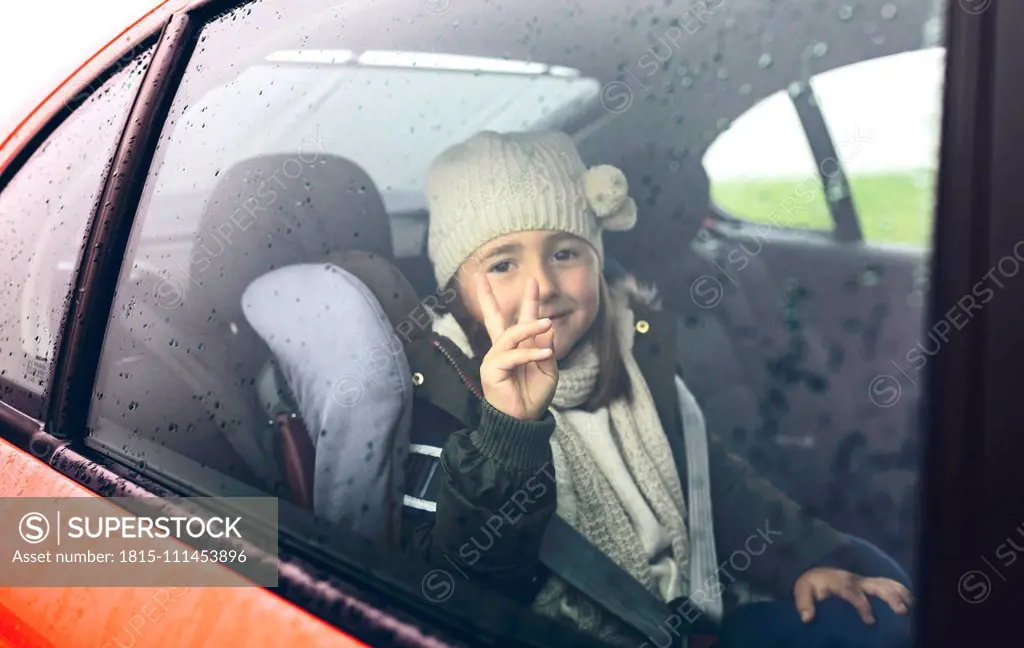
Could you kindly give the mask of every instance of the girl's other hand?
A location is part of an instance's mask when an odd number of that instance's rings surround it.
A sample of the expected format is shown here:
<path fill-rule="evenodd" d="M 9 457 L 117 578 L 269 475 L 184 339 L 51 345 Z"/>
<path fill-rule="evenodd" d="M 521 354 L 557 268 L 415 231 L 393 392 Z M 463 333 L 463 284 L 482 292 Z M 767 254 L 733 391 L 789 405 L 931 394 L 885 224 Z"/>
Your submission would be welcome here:
<path fill-rule="evenodd" d="M 913 598 L 909 590 L 897 581 L 884 578 L 866 578 L 843 570 L 831 568 L 813 568 L 803 573 L 794 585 L 794 596 L 797 609 L 805 623 L 810 622 L 815 616 L 815 602 L 823 600 L 832 594 L 851 603 L 857 610 L 863 621 L 867 624 L 876 623 L 867 595 L 875 596 L 885 601 L 897 614 L 906 615 Z"/>
<path fill-rule="evenodd" d="M 491 340 L 491 348 L 482 360 L 480 371 L 483 392 L 486 399 L 494 408 L 512 417 L 540 421 L 551 402 L 558 382 L 558 371 L 554 353 L 554 333 L 550 319 L 537 319 L 539 308 L 539 288 L 535 279 L 529 279 L 526 284 L 517 323 L 506 322 L 496 301 L 485 273 L 476 273 L 477 293 L 485 327 Z"/>

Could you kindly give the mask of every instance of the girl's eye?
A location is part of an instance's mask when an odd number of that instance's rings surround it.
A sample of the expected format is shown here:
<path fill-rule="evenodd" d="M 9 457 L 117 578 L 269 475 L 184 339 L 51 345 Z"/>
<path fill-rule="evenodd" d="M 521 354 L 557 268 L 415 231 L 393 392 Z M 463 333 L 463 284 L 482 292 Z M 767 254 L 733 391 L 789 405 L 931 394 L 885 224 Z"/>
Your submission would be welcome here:
<path fill-rule="evenodd" d="M 502 261 L 495 264 L 490 268 L 490 272 L 504 273 L 510 271 L 511 261 Z"/>
<path fill-rule="evenodd" d="M 554 256 L 556 260 L 561 261 L 566 261 L 579 256 L 579 255 L 575 250 L 571 249 L 563 249 L 556 252 Z"/>

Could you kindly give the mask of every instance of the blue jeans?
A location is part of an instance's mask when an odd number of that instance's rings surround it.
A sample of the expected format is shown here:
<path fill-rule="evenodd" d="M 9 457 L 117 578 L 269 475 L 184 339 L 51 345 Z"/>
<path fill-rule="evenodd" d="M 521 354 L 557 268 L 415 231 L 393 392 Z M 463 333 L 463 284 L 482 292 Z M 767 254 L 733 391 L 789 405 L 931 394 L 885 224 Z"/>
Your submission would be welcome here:
<path fill-rule="evenodd" d="M 816 603 L 814 620 L 806 624 L 802 622 L 792 599 L 742 605 L 724 617 L 719 635 L 721 639 L 715 648 L 908 648 L 912 645 L 910 616 L 897 615 L 886 603 L 875 597 L 869 596 L 876 624 L 866 626 L 851 603 L 834 597 Z M 871 558 L 872 570 L 867 576 L 890 578 L 910 587 L 909 578 L 901 567 L 881 550 L 864 540 L 851 538 Z"/>

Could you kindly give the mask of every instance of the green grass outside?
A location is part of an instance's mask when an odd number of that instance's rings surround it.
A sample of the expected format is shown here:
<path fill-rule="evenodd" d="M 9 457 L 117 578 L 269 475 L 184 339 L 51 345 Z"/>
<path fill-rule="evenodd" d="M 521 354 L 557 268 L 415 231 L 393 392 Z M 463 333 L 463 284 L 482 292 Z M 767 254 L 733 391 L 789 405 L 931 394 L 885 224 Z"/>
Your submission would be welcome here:
<path fill-rule="evenodd" d="M 853 200 L 859 216 L 866 241 L 870 243 L 886 243 L 927 247 L 930 243 L 933 215 L 934 170 L 894 173 L 852 175 L 849 179 Z M 727 212 L 753 222 L 774 223 L 778 226 L 824 230 L 834 229 L 824 194 L 816 177 L 713 181 L 712 199 Z M 785 204 L 795 205 L 790 215 L 779 206 Z"/>

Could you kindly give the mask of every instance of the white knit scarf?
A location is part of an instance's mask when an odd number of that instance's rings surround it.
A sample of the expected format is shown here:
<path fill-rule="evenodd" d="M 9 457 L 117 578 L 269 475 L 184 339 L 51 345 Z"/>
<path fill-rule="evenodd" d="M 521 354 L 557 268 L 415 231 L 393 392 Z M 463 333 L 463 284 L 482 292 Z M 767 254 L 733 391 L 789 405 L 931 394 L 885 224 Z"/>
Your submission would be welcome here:
<path fill-rule="evenodd" d="M 551 409 L 557 428 L 551 440 L 557 487 L 557 514 L 651 592 L 660 598 L 641 540 L 610 483 L 593 460 L 581 431 L 570 424 L 562 412 L 582 406 L 595 388 L 600 369 L 598 357 L 592 345 L 584 344 L 559 363 L 559 378 Z M 632 399 L 621 398 L 607 406 L 613 439 L 634 482 L 670 538 L 672 555 L 678 566 L 685 595 L 689 594 L 689 542 L 686 524 L 686 505 L 672 451 L 645 380 L 633 356 L 634 315 L 626 296 L 613 293 L 611 308 L 622 357 L 632 390 Z M 546 616 L 567 618 L 582 630 L 615 645 L 636 646 L 635 635 L 618 618 L 556 576 L 551 576 L 533 603 L 534 610 Z M 436 320 L 432 329 L 449 338 L 472 357 L 467 337 L 450 313 Z"/>
<path fill-rule="evenodd" d="M 560 363 L 558 384 L 551 408 L 556 424 L 556 431 L 551 440 L 558 494 L 557 514 L 656 596 L 660 595 L 645 554 L 642 541 L 611 485 L 594 461 L 582 435 L 588 432 L 573 427 L 561 412 L 581 406 L 595 389 L 600 367 L 593 345 L 585 344 Z M 631 477 L 670 539 L 672 555 L 683 578 L 684 595 L 688 594 L 689 544 L 686 526 L 686 506 L 672 451 L 658 416 L 653 399 L 632 353 L 634 316 L 627 303 L 613 297 L 611 312 L 615 314 L 616 333 L 632 391 L 632 400 L 618 399 L 608 406 L 612 436 Z M 556 612 L 611 643 L 623 643 L 621 622 L 578 592 L 573 592 L 563 583 L 556 581 L 547 583 L 533 606 L 548 617 Z"/>

